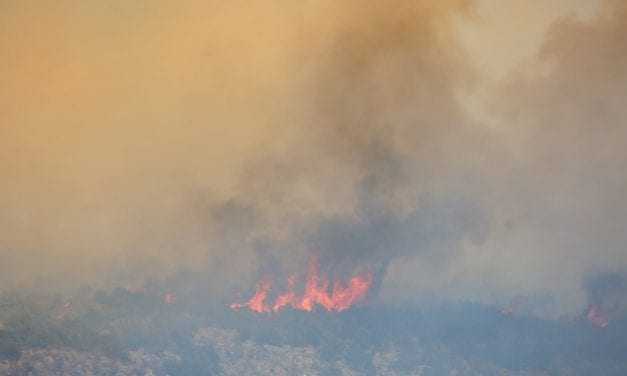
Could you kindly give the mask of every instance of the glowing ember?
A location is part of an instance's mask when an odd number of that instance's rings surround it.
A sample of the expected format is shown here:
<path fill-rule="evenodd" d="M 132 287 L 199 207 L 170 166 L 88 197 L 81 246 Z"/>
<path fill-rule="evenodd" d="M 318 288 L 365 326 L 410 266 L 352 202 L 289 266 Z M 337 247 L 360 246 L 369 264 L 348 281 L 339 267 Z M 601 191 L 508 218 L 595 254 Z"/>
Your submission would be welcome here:
<path fill-rule="evenodd" d="M 591 323 L 595 326 L 600 328 L 604 328 L 608 326 L 609 320 L 606 314 L 599 307 L 595 305 L 591 305 L 586 316 L 590 323 Z"/>
<path fill-rule="evenodd" d="M 173 293 L 166 293 L 163 298 L 165 304 L 174 304 L 176 301 L 176 295 Z"/>
<path fill-rule="evenodd" d="M 261 313 L 278 312 L 287 307 L 305 311 L 312 311 L 317 304 L 329 311 L 334 311 L 338 312 L 346 310 L 356 303 L 365 298 L 372 283 L 372 273 L 363 273 L 351 278 L 347 284 L 339 280 L 334 281 L 332 289 L 328 277 L 320 275 L 318 263 L 311 260 L 303 294 L 299 295 L 295 292 L 296 276 L 290 276 L 287 281 L 287 291 L 277 296 L 272 305 L 267 302 L 272 285 L 268 280 L 261 281 L 257 286 L 255 294 L 248 302 L 240 304 L 236 303 L 229 305 L 232 309 L 236 310 L 247 307 L 254 312 Z"/>
<path fill-rule="evenodd" d="M 72 312 L 72 303 L 68 301 L 61 307 L 57 315 L 57 319 L 61 320 L 65 318 L 71 314 Z"/>

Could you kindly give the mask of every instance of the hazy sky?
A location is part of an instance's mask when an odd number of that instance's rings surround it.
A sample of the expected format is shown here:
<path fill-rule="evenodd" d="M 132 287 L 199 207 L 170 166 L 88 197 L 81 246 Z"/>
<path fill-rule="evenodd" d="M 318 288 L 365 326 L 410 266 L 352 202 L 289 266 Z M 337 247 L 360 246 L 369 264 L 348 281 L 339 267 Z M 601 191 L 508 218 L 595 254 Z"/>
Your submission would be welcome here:
<path fill-rule="evenodd" d="M 382 264 L 382 299 L 428 294 L 493 301 L 521 294 L 549 294 L 563 311 L 575 311 L 586 302 L 581 282 L 591 274 L 627 268 L 626 234 L 627 207 L 622 196 L 627 186 L 627 102 L 627 12 L 622 1 L 539 0 L 421 1 L 397 0 L 364 4 L 355 0 L 287 1 L 0 1 L 0 281 L 8 287 L 49 280 L 106 282 L 123 272 L 157 276 L 185 265 L 229 271 L 217 279 L 217 286 L 227 286 L 226 276 L 246 286 L 269 257 L 288 268 L 301 262 L 313 244 L 338 263 Z"/>

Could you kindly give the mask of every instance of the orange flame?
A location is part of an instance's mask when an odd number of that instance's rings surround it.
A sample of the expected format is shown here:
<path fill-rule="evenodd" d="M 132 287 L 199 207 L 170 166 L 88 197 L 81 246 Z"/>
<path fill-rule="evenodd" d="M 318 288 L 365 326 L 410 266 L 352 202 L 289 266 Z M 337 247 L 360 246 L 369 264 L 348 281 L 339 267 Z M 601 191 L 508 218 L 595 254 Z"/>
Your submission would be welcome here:
<path fill-rule="evenodd" d="M 251 310 L 259 313 L 270 312 L 270 310 L 265 303 L 267 297 L 272 284 L 270 281 L 265 280 L 258 283 L 256 291 L 253 297 L 247 302 L 243 304 L 239 304 L 235 303 L 230 305 L 231 309 L 237 310 L 241 308 L 247 307 Z"/>
<path fill-rule="evenodd" d="M 236 310 L 247 307 L 254 312 L 261 313 L 278 312 L 287 307 L 311 312 L 317 304 L 329 311 L 342 312 L 366 297 L 373 280 L 371 273 L 366 272 L 352 277 L 346 285 L 339 280 L 334 281 L 332 290 L 328 277 L 320 275 L 318 263 L 314 260 L 310 263 L 304 293 L 300 296 L 295 292 L 296 276 L 290 276 L 287 281 L 287 291 L 277 296 L 272 306 L 266 303 L 272 286 L 271 282 L 267 280 L 260 282 L 253 297 L 247 302 L 242 304 L 236 303 L 229 305 L 232 309 Z"/>
<path fill-rule="evenodd" d="M 278 296 L 272 309 L 275 312 L 277 312 L 285 307 L 289 305 L 294 307 L 296 299 L 296 293 L 294 292 L 295 280 L 295 276 L 290 276 L 288 279 L 288 291 Z"/>

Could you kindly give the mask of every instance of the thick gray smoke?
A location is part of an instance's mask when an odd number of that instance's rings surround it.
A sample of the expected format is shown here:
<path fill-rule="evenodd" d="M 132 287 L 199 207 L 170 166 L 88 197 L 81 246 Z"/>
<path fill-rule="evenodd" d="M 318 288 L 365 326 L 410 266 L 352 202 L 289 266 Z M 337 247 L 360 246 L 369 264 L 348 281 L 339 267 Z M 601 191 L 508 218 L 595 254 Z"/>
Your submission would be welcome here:
<path fill-rule="evenodd" d="M 205 271 L 214 297 L 250 288 L 264 270 L 286 273 L 305 270 L 308 258 L 316 256 L 327 273 L 344 275 L 367 269 L 376 272 L 379 299 L 390 302 L 419 302 L 421 298 L 466 299 L 501 304 L 516 296 L 543 297 L 538 314 L 578 313 L 588 302 L 585 280 L 602 272 L 622 273 L 627 267 L 626 237 L 627 205 L 622 197 L 627 187 L 627 43 L 627 8 L 619 1 L 605 1 L 594 16 L 557 16 L 523 65 L 501 70 L 497 80 L 476 62 L 498 60 L 486 41 L 479 60 L 463 35 L 465 29 L 484 25 L 477 2 L 396 0 L 366 5 L 357 1 L 217 3 L 187 1 L 177 7 L 160 2 L 143 6 L 114 1 L 107 6 L 81 6 L 66 1 L 44 9 L 32 5 L 6 7 L 0 22 L 14 40 L 3 39 L 0 47 L 10 58 L 0 69 L 5 84 L 0 100 L 8 104 L 0 130 L 0 174 L 10 183 L 0 188 L 2 279 L 6 286 L 79 280 L 87 284 L 136 283 L 145 278 L 162 278 L 182 267 Z M 517 17 L 499 9 L 499 18 Z M 521 35 L 503 35 L 515 42 Z"/>

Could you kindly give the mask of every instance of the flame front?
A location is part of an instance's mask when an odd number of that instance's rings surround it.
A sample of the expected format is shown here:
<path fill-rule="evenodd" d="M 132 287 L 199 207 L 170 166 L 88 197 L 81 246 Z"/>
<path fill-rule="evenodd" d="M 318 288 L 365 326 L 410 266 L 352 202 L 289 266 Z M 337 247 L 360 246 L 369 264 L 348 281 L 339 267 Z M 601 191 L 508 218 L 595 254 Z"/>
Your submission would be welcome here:
<path fill-rule="evenodd" d="M 287 281 L 287 291 L 277 296 L 273 304 L 268 304 L 268 296 L 273 284 L 267 279 L 260 282 L 257 286 L 255 293 L 251 299 L 244 303 L 235 303 L 230 305 L 231 309 L 237 310 L 246 307 L 254 312 L 261 313 L 278 312 L 288 307 L 311 312 L 317 304 L 328 311 L 342 312 L 366 297 L 373 280 L 372 273 L 366 272 L 352 277 L 346 285 L 340 280 L 334 280 L 332 290 L 329 279 L 325 276 L 320 274 L 318 262 L 311 260 L 304 291 L 301 295 L 296 293 L 296 276 L 290 276 Z"/>
<path fill-rule="evenodd" d="M 259 313 L 270 312 L 270 310 L 266 303 L 267 297 L 272 285 L 270 281 L 265 280 L 258 283 L 256 291 L 253 297 L 247 302 L 243 304 L 239 304 L 235 303 L 230 305 L 231 308 L 237 310 L 244 307 L 247 307 L 251 310 Z"/>

